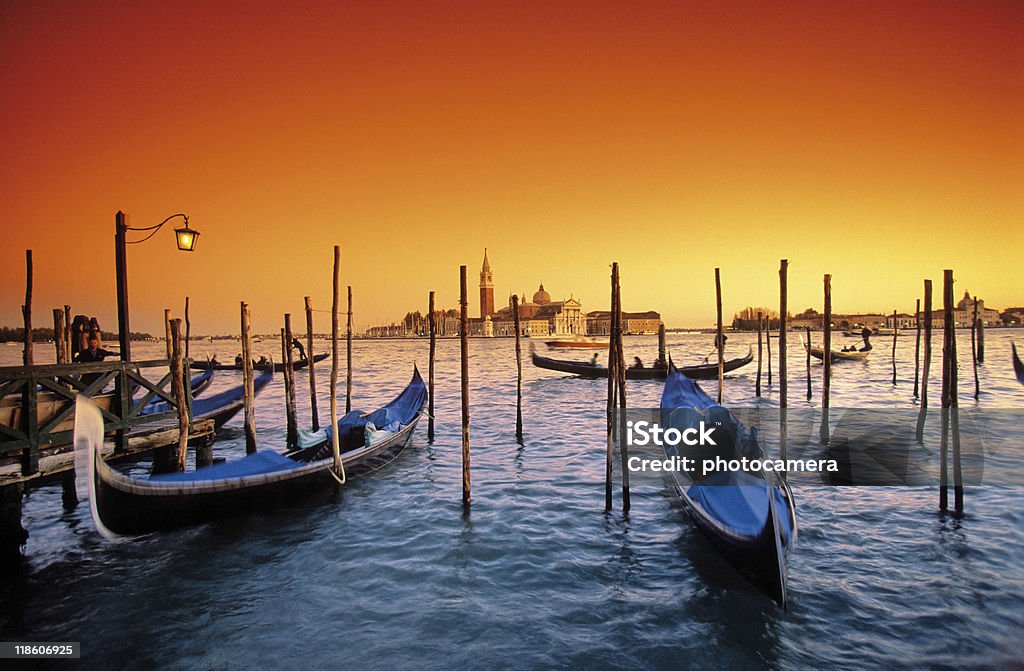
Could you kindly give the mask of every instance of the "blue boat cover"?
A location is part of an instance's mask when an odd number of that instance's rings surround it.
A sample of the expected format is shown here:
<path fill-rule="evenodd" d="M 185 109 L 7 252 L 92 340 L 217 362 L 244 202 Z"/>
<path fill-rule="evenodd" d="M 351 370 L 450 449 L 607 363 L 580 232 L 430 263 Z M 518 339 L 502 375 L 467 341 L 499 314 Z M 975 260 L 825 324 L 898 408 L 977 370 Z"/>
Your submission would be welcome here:
<path fill-rule="evenodd" d="M 409 425 L 422 407 L 428 390 L 418 371 L 415 367 L 412 380 L 398 396 L 388 404 L 368 414 L 355 410 L 348 413 L 338 421 L 339 441 L 343 448 L 361 447 L 364 443 L 364 434 L 367 423 L 371 423 L 378 428 Z M 332 427 L 328 426 L 325 430 L 329 442 L 332 435 Z"/>
<path fill-rule="evenodd" d="M 712 474 L 687 488 L 687 495 L 717 521 L 740 535 L 753 538 L 761 533 L 769 518 L 768 483 L 764 479 L 745 472 L 720 471 Z M 740 455 L 750 458 L 762 458 L 763 453 L 758 442 L 756 429 L 747 430 L 727 409 L 713 401 L 696 382 L 674 369 L 667 378 L 661 402 L 662 424 L 681 429 L 696 426 L 702 418 L 706 424 L 719 423 L 731 438 L 735 453 L 723 458 L 735 458 Z M 789 508 L 780 488 L 771 486 L 779 514 L 778 518 L 783 527 L 783 539 L 790 539 L 792 532 L 789 515 L 782 513 Z M 673 456 L 674 447 L 666 447 L 666 452 Z"/>
<path fill-rule="evenodd" d="M 153 475 L 150 480 L 166 482 L 191 482 L 240 477 L 284 471 L 293 469 L 304 465 L 271 450 L 260 450 L 243 458 L 188 472 Z"/>
<path fill-rule="evenodd" d="M 244 394 L 243 386 L 241 384 L 214 395 L 201 399 L 195 399 L 192 404 L 192 413 L 194 418 L 200 418 L 214 413 L 225 407 L 241 400 Z M 139 415 L 157 414 L 171 411 L 171 405 L 164 401 L 149 403 Z M 258 392 L 270 382 L 273 376 L 272 371 L 265 371 L 256 376 L 253 381 L 254 394 Z"/>
<path fill-rule="evenodd" d="M 193 482 L 250 476 L 284 471 L 303 466 L 307 462 L 297 461 L 271 450 L 260 450 L 244 458 L 188 472 L 156 475 L 151 476 L 151 480 L 167 482 Z M 358 427 L 361 432 L 369 418 L 384 412 L 378 416 L 397 419 L 402 419 L 404 424 L 410 423 L 421 409 L 426 395 L 426 386 L 419 374 L 415 369 L 410 383 L 391 403 L 366 417 L 359 417 L 357 412 L 350 412 L 339 422 L 339 426 L 348 418 L 351 427 Z M 269 371 L 260 375 L 256 380 L 266 384 L 273 375 Z M 229 392 L 225 392 L 207 400 L 225 396 Z M 361 446 L 363 433 L 359 433 Z M 194 410 L 200 401 L 192 405 Z M 239 389 L 238 398 L 242 395 Z"/>

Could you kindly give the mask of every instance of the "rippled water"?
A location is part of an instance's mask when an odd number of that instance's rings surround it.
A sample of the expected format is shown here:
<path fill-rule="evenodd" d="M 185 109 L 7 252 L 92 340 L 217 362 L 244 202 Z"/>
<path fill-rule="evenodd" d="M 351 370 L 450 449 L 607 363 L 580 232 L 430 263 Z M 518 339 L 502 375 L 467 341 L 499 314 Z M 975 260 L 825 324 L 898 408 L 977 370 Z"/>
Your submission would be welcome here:
<path fill-rule="evenodd" d="M 4 581 L 0 639 L 81 641 L 87 666 L 121 668 L 267 668 L 272 666 L 347 668 L 888 668 L 1018 666 L 1024 662 L 1024 488 L 970 488 L 963 520 L 938 514 L 935 489 L 799 487 L 796 492 L 801 536 L 790 558 L 790 611 L 784 612 L 731 571 L 693 526 L 666 486 L 634 488 L 632 513 L 603 514 L 605 382 L 571 379 L 524 364 L 524 445 L 515 442 L 515 371 L 512 340 L 471 340 L 473 504 L 469 515 L 462 514 L 457 341 L 441 341 L 438 348 L 437 439 L 429 446 L 423 422 L 406 453 L 386 469 L 350 483 L 341 494 L 189 529 L 111 543 L 94 533 L 85 505 L 63 514 L 58 485 L 34 488 L 25 500 L 24 521 L 30 532 L 27 577 Z M 867 364 L 837 364 L 832 389 L 834 407 L 912 408 L 913 340 L 901 337 L 897 354 L 899 383 L 893 388 L 889 344 L 884 338 Z M 425 341 L 355 342 L 354 408 L 374 409 L 404 387 L 414 361 L 426 372 Z M 1024 409 L 1024 389 L 1013 378 L 1009 355 L 1010 337 L 1024 342 L 1022 331 L 988 331 L 980 406 Z M 257 400 L 258 435 L 263 448 L 283 444 L 283 396 L 280 376 Z M 755 402 L 752 363 L 726 380 L 726 403 L 776 405 L 777 383 Z M 711 335 L 669 334 L 676 363 L 695 363 L 711 350 Z M 795 333 L 790 340 L 790 407 L 804 405 L 804 360 Z M 974 405 L 969 335 L 959 333 L 963 407 Z M 630 405 L 657 406 L 662 384 L 637 382 L 629 386 Z M 220 455 L 244 450 L 238 418 L 214 447 Z M 627 338 L 627 357 L 654 358 L 656 338 Z M 193 354 L 233 358 L 237 343 L 193 344 Z M 300 422 L 309 423 L 304 373 L 298 373 Z M 937 406 L 940 348 L 936 347 L 931 398 Z M 212 392 L 236 382 L 237 373 L 218 373 Z M 736 334 L 728 342 L 736 354 L 754 337 Z M 159 356 L 162 345 L 138 347 L 136 357 Z M 0 363 L 16 364 L 17 348 L 2 348 Z M 822 367 L 813 365 L 816 406 Z M 270 354 L 277 342 L 256 346 Z M 1024 439 L 1019 422 L 1011 435 Z"/>

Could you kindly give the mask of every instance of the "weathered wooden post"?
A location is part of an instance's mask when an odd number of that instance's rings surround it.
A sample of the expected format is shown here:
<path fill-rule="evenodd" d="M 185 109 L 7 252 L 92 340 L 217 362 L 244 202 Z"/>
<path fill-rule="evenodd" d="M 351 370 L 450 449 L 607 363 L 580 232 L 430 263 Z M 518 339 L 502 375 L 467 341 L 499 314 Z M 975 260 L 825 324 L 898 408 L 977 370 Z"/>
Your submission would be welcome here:
<path fill-rule="evenodd" d="M 286 397 L 286 439 L 288 447 L 294 450 L 298 445 L 298 436 L 295 383 L 294 378 L 294 359 L 291 345 L 293 338 L 290 313 L 284 313 L 284 328 L 282 332 L 282 339 L 285 389 Z"/>
<path fill-rule="evenodd" d="M 346 334 L 346 361 L 347 365 L 346 376 L 346 413 L 351 412 L 352 388 L 352 288 L 349 284 L 347 288 L 347 311 Z"/>
<path fill-rule="evenodd" d="M 761 397 L 761 391 L 762 357 L 762 322 L 763 316 L 762 312 L 757 312 L 757 338 L 758 342 L 757 365 L 755 392 L 756 397 Z"/>
<path fill-rule="evenodd" d="M 829 441 L 830 430 L 829 425 L 830 387 L 832 359 L 831 340 L 831 321 L 832 317 L 831 300 L 831 274 L 824 274 L 824 281 L 823 353 L 822 419 L 820 434 L 822 441 L 826 443 Z"/>
<path fill-rule="evenodd" d="M 629 461 L 628 447 L 625 437 L 625 428 L 623 424 L 627 402 L 626 397 L 626 366 L 624 356 L 623 339 L 623 321 L 621 303 L 621 288 L 617 262 L 613 268 L 614 280 L 614 315 L 613 319 L 616 343 L 615 348 L 616 361 L 615 372 L 617 380 L 617 392 L 619 407 L 618 425 L 620 440 L 620 450 L 622 478 L 623 513 L 628 513 L 631 507 L 628 461 Z"/>
<path fill-rule="evenodd" d="M 164 309 L 165 340 L 167 359 L 172 359 L 172 339 L 170 309 Z"/>
<path fill-rule="evenodd" d="M 893 386 L 897 386 L 897 374 L 896 355 L 897 341 L 899 330 L 897 311 L 893 310 L 893 331 L 892 354 L 892 368 L 893 372 L 892 381 Z"/>
<path fill-rule="evenodd" d="M 63 306 L 64 314 L 64 327 L 63 336 L 65 344 L 66 362 L 69 363 L 73 362 L 74 356 L 71 343 L 71 306 L 66 304 Z"/>
<path fill-rule="evenodd" d="M 189 419 L 188 402 L 186 398 L 183 352 L 182 348 L 181 319 L 174 319 L 170 322 L 172 350 L 171 348 L 170 364 L 172 379 L 172 392 L 177 411 L 179 434 L 177 453 L 177 471 L 184 471 L 186 467 L 187 448 L 189 433 Z"/>
<path fill-rule="evenodd" d="M 312 432 L 320 431 L 318 412 L 316 382 L 314 363 L 313 332 L 313 312 L 310 296 L 304 297 L 306 317 L 306 331 L 307 349 L 306 349 L 311 411 L 311 420 Z"/>
<path fill-rule="evenodd" d="M 68 363 L 65 346 L 66 344 L 63 337 L 65 329 L 64 324 L 64 312 L 59 308 L 53 308 L 55 357 L 57 365 Z"/>
<path fill-rule="evenodd" d="M 241 328 L 243 368 L 244 427 L 246 442 L 246 453 L 251 454 L 256 452 L 253 369 L 251 345 L 251 332 L 249 306 L 243 301 L 241 305 Z"/>
<path fill-rule="evenodd" d="M 658 366 L 667 366 L 665 325 L 661 322 L 658 329 Z"/>
<path fill-rule="evenodd" d="M 985 325 L 984 320 L 981 316 L 976 317 L 977 327 L 977 360 L 978 364 L 984 364 L 984 339 Z M 975 299 L 977 301 L 976 296 Z"/>
<path fill-rule="evenodd" d="M 468 507 L 471 500 L 470 462 L 470 423 L 469 390 L 468 313 L 467 284 L 467 267 L 463 264 L 460 268 L 460 337 L 461 359 L 461 388 L 462 452 L 462 501 L 464 507 Z"/>
<path fill-rule="evenodd" d="M 977 297 L 973 296 L 973 315 L 971 327 L 972 349 L 972 358 L 975 387 L 975 399 L 980 398 L 980 384 L 978 370 L 978 365 L 979 361 L 978 357 L 977 338 L 979 323 Z"/>
<path fill-rule="evenodd" d="M 920 356 L 921 354 L 921 300 L 918 298 L 916 302 L 915 315 L 916 342 L 915 349 L 915 372 L 913 396 L 915 398 L 919 397 Z"/>
<path fill-rule="evenodd" d="M 340 282 L 340 246 L 334 245 L 333 274 L 332 323 L 331 329 L 332 347 L 332 363 L 330 383 L 330 415 L 333 459 L 335 473 L 341 476 L 339 481 L 343 484 L 347 477 L 344 471 L 344 466 L 340 451 L 340 445 L 338 433 L 337 400 L 336 392 L 339 372 L 338 332 L 339 324 Z"/>
<path fill-rule="evenodd" d="M 767 315 L 765 320 L 766 324 L 765 336 L 767 361 L 767 376 L 768 380 L 767 382 L 769 387 L 773 385 L 772 364 L 772 354 L 770 336 L 771 332 L 770 315 Z"/>
<path fill-rule="evenodd" d="M 612 506 L 614 444 L 614 418 L 618 379 L 617 370 L 618 356 L 616 350 L 617 343 L 615 335 L 615 305 L 616 301 L 615 286 L 618 274 L 618 265 L 616 261 L 612 265 L 609 325 L 608 383 L 607 392 L 606 415 L 606 463 L 605 512 L 611 512 Z"/>
<path fill-rule="evenodd" d="M 807 343 L 806 358 L 806 398 L 809 402 L 812 398 L 811 358 L 811 349 L 812 345 L 811 336 L 811 330 L 808 325 L 805 329 Z"/>
<path fill-rule="evenodd" d="M 780 263 L 780 316 L 779 364 L 780 378 L 780 394 L 779 398 L 780 416 L 780 458 L 785 459 L 787 455 L 788 433 L 787 415 L 788 399 L 787 363 L 786 359 L 787 351 L 787 344 L 786 340 L 787 328 L 788 293 L 788 259 L 782 259 Z M 771 359 L 769 350 L 769 381 L 771 373 Z"/>
<path fill-rule="evenodd" d="M 32 249 L 26 249 L 26 285 L 25 302 L 22 307 L 24 332 L 23 362 L 25 366 L 32 366 L 34 361 L 33 352 L 32 321 L 33 266 Z"/>
<path fill-rule="evenodd" d="M 516 438 L 521 444 L 523 440 L 522 411 L 522 359 L 521 355 L 519 301 L 518 296 L 513 295 L 512 299 L 513 317 L 513 323 L 515 331 L 515 351 L 517 371 L 517 400 L 516 423 Z"/>
<path fill-rule="evenodd" d="M 960 447 L 958 417 L 958 380 L 955 333 L 953 286 L 953 271 L 948 269 L 944 271 L 943 297 L 944 301 L 944 341 L 943 346 L 942 431 L 940 465 L 940 508 L 944 510 L 948 508 L 948 458 L 949 434 L 952 430 L 955 509 L 958 513 L 963 511 L 963 498 L 962 477 L 960 465 Z"/>
<path fill-rule="evenodd" d="M 723 398 L 724 374 L 724 340 L 720 273 L 720 269 L 715 267 L 716 308 L 717 312 L 716 343 L 718 370 L 718 385 L 717 402 L 721 405 Z"/>
<path fill-rule="evenodd" d="M 429 291 L 429 341 L 428 386 L 428 441 L 432 442 L 434 438 L 434 426 L 435 422 L 434 415 L 434 383 L 436 340 L 435 307 L 435 291 Z"/>
<path fill-rule="evenodd" d="M 921 407 L 926 408 L 928 404 L 928 391 L 930 371 L 930 367 L 932 355 L 932 319 L 933 315 L 932 302 L 932 281 L 929 279 L 924 279 L 924 359 L 922 372 L 921 393 Z"/>
<path fill-rule="evenodd" d="M 185 326 L 184 355 L 186 360 L 190 360 L 190 300 L 189 296 L 185 296 L 185 303 L 184 314 Z"/>

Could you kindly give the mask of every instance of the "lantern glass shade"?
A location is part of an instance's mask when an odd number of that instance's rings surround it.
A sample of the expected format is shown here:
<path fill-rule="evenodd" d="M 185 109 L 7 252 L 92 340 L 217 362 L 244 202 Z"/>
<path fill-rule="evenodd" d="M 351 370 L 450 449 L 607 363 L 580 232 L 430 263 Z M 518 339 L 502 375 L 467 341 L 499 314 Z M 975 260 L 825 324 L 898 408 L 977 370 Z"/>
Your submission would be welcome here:
<path fill-rule="evenodd" d="M 187 223 L 185 227 L 175 229 L 177 245 L 180 251 L 194 251 L 195 245 L 200 232 L 189 228 Z"/>

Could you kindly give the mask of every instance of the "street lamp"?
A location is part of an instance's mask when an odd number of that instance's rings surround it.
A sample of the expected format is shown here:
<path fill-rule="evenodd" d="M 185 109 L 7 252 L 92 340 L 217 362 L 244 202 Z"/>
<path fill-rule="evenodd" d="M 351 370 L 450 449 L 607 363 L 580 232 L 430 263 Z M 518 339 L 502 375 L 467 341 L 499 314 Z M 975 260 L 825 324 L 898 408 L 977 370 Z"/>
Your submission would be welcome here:
<path fill-rule="evenodd" d="M 117 303 L 120 349 L 121 359 L 126 362 L 131 360 L 126 261 L 126 245 L 131 244 L 139 244 L 150 239 L 168 222 L 178 217 L 184 219 L 184 226 L 174 229 L 178 250 L 192 252 L 199 236 L 199 232 L 189 227 L 188 216 L 182 213 L 171 215 L 155 226 L 140 228 L 127 227 L 125 213 L 118 211 L 115 218 L 116 229 L 115 240 L 115 254 L 117 281 Z M 139 240 L 127 241 L 128 231 L 148 232 L 149 234 Z"/>

